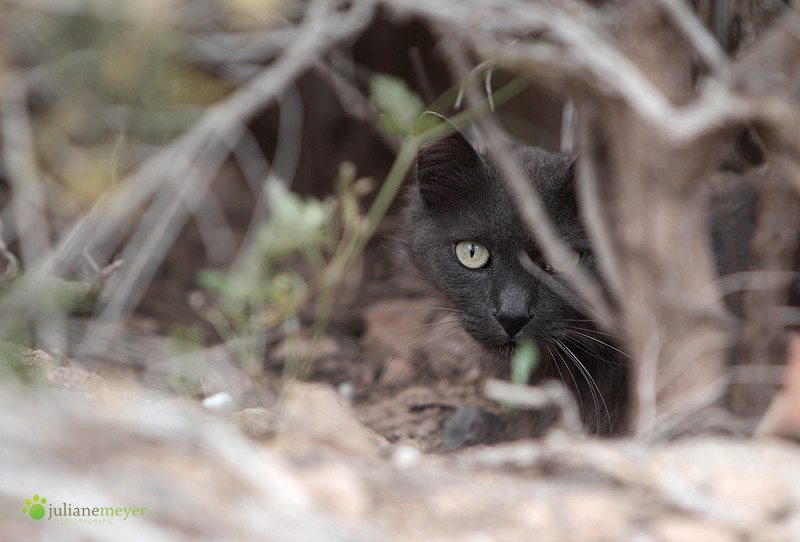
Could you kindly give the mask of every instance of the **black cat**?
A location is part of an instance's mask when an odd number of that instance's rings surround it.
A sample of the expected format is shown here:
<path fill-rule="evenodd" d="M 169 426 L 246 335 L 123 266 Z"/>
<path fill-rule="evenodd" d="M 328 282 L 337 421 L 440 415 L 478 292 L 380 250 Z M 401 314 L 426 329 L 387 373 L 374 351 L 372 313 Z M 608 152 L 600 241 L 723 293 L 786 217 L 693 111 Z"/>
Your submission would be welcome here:
<path fill-rule="evenodd" d="M 540 360 L 533 379 L 559 378 L 575 393 L 587 428 L 596 434 L 611 435 L 624 431 L 628 421 L 628 358 L 615 346 L 613 338 L 601 332 L 586 318 L 558 285 L 565 284 L 559 272 L 547 262 L 520 218 L 503 181 L 503 173 L 488 157 L 476 151 L 459 132 L 454 133 L 420 150 L 415 163 L 416 184 L 411 189 L 406 210 L 404 245 L 408 258 L 425 278 L 456 306 L 464 329 L 493 356 L 497 368 L 507 368 L 509 358 L 521 340 L 531 337 L 539 346 Z M 539 192 L 548 212 L 564 240 L 574 251 L 574 265 L 582 266 L 591 276 L 599 277 L 588 239 L 578 215 L 575 169 L 571 157 L 531 147 L 517 149 L 518 160 Z M 523 268 L 520 258 L 523 252 L 555 281 L 547 286 Z M 553 412 L 540 417 L 540 426 L 552 422 Z"/>

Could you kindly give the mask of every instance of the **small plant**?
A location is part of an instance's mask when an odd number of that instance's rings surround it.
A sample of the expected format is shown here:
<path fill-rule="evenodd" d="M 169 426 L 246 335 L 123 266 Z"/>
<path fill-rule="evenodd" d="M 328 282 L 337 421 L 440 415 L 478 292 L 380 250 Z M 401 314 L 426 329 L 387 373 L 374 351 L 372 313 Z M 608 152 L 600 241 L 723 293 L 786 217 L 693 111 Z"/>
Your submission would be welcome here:
<path fill-rule="evenodd" d="M 263 186 L 269 217 L 260 224 L 230 270 L 206 269 L 197 274 L 198 283 L 216 299 L 210 306 L 198 297 L 194 305 L 215 328 L 245 368 L 256 369 L 264 360 L 267 335 L 278 329 L 290 338 L 299 334 L 301 309 L 314 302 L 314 314 L 310 352 L 302 359 L 286 359 L 286 379 L 307 377 L 314 360 L 316 346 L 327 328 L 333 308 L 335 294 L 343 276 L 362 253 L 396 195 L 415 157 L 420 142 L 444 136 L 451 127 L 433 115 L 423 115 L 424 103 L 402 80 L 378 73 L 370 82 L 371 102 L 379 114 L 379 127 L 389 136 L 399 138 L 400 145 L 394 162 L 369 208 L 363 213 L 359 200 L 370 184 L 368 179 L 358 178 L 355 166 L 349 162 L 341 163 L 336 184 L 336 194 L 329 199 L 303 198 L 290 191 L 282 181 L 270 177 Z M 497 92 L 504 100 L 520 90 L 519 81 Z M 455 122 L 464 122 L 476 111 L 465 111 Z M 298 267 L 310 269 L 311 275 L 298 272 Z"/>
<path fill-rule="evenodd" d="M 331 315 L 336 291 L 344 274 L 362 253 L 394 198 L 411 164 L 417 148 L 416 123 L 423 110 L 422 101 L 399 80 L 385 75 L 376 75 L 371 83 L 372 101 L 381 115 L 379 124 L 389 135 L 401 137 L 401 146 L 394 164 L 369 209 L 363 213 L 358 199 L 369 189 L 369 180 L 357 177 L 356 167 L 348 161 L 340 164 L 335 196 L 325 200 L 301 197 L 290 191 L 282 181 L 270 177 L 263 186 L 269 217 L 255 229 L 255 233 L 230 270 L 206 269 L 199 272 L 196 278 L 204 290 L 214 296 L 214 302 L 206 307 L 203 299 L 197 298 L 194 305 L 221 335 L 244 367 L 252 369 L 258 368 L 264 359 L 267 336 L 278 328 L 290 338 L 300 332 L 299 314 L 310 302 L 314 302 L 315 310 L 311 350 L 304 359 L 286 360 L 286 378 L 305 377 L 310 370 L 316 345 L 325 332 Z M 301 273 L 298 268 L 311 269 L 311 275 Z"/>

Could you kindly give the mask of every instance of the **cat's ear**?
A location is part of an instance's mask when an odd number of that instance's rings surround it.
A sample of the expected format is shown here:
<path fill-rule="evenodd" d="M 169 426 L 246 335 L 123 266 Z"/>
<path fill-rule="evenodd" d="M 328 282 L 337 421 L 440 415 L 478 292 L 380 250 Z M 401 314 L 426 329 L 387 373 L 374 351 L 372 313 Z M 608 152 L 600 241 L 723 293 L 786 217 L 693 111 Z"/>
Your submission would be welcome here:
<path fill-rule="evenodd" d="M 565 203 L 569 207 L 577 209 L 578 172 L 578 157 L 576 156 L 569 161 L 566 171 L 563 177 L 563 182 L 560 184 L 558 194 L 562 197 L 558 198 Z"/>
<path fill-rule="evenodd" d="M 446 134 L 423 147 L 418 152 L 415 163 L 417 185 L 420 195 L 425 203 L 432 207 L 448 206 L 478 189 L 481 185 L 483 167 L 481 158 L 469 142 L 449 121 L 436 114 L 425 113 L 426 122 L 430 122 L 431 117 Z"/>
<path fill-rule="evenodd" d="M 567 167 L 567 171 L 566 176 L 569 180 L 570 183 L 575 184 L 577 178 L 578 172 L 578 156 L 573 156 L 570 160 Z"/>

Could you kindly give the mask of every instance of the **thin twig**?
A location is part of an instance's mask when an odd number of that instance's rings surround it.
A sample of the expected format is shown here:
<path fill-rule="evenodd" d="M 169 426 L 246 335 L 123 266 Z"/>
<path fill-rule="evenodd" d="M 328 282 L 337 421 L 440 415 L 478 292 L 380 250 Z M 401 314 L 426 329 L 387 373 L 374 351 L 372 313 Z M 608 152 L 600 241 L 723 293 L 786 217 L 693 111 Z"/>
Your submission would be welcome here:
<path fill-rule="evenodd" d="M 0 128 L 2 135 L 2 158 L 5 171 L 12 187 L 12 197 L 11 204 L 13 209 L 17 236 L 25 265 L 29 267 L 33 265 L 49 251 L 49 223 L 45 210 L 45 200 L 39 173 L 36 166 L 34 136 L 27 108 L 27 87 L 23 78 L 13 74 L 6 74 L 2 92 Z"/>
<path fill-rule="evenodd" d="M 712 71 L 717 72 L 724 69 L 727 63 L 727 55 L 713 35 L 711 34 L 683 0 L 658 0 L 692 45 L 695 50 Z"/>
<path fill-rule="evenodd" d="M 622 100 L 641 117 L 659 128 L 677 146 L 684 145 L 717 131 L 723 126 L 758 120 L 777 130 L 785 141 L 800 140 L 800 114 L 792 104 L 773 96 L 770 100 L 739 95 L 730 86 L 724 77 L 710 77 L 705 80 L 697 99 L 684 106 L 676 106 L 602 33 L 594 29 L 587 21 L 601 18 L 597 12 L 586 6 L 580 19 L 568 10 L 549 3 L 516 3 L 512 6 L 502 2 L 487 2 L 480 6 L 492 16 L 482 17 L 455 0 L 419 3 L 409 0 L 393 0 L 386 5 L 398 11 L 415 13 L 435 21 L 448 33 L 455 36 L 481 57 L 518 72 L 538 78 L 544 76 L 564 82 L 565 89 L 576 85 L 588 92 Z M 548 36 L 547 40 L 517 40 L 510 37 L 536 31 Z"/>
<path fill-rule="evenodd" d="M 574 398 L 566 388 L 563 382 L 556 380 L 548 380 L 536 386 L 524 386 L 497 379 L 489 379 L 484 384 L 483 391 L 484 395 L 493 400 L 519 408 L 535 410 L 542 410 L 555 407 L 560 411 L 560 422 L 564 429 L 574 434 L 582 434 L 584 430 L 581 422 L 580 411 Z"/>
<path fill-rule="evenodd" d="M 613 313 L 606 300 L 599 285 L 580 267 L 571 265 L 572 258 L 571 249 L 565 246 L 545 208 L 540 196 L 530 182 L 517 161 L 509 144 L 504 140 L 495 119 L 490 116 L 482 116 L 475 121 L 484 134 L 488 145 L 498 165 L 506 175 L 505 179 L 508 187 L 517 202 L 522 220 L 539 243 L 546 258 L 557 268 L 562 270 L 564 276 L 579 298 L 583 305 L 601 326 L 609 330 L 614 328 Z M 449 49 L 451 62 L 456 76 L 465 76 L 470 73 L 468 62 L 460 48 L 451 46 Z M 473 102 L 472 93 L 467 93 L 466 98 Z"/>
<path fill-rule="evenodd" d="M 138 302 L 147 284 L 183 225 L 190 210 L 196 206 L 227 154 L 227 147 L 219 143 L 223 140 L 229 145 L 242 134 L 244 122 L 290 84 L 303 71 L 312 65 L 316 54 L 337 41 L 358 32 L 369 21 L 372 11 L 371 2 L 357 2 L 340 15 L 330 18 L 330 2 L 318 0 L 311 4 L 308 16 L 302 25 L 296 41 L 283 55 L 246 85 L 207 112 L 189 132 L 157 156 L 138 173 L 150 181 L 166 178 L 171 182 L 157 190 L 157 196 L 122 255 L 129 263 L 112 291 L 107 303 L 96 317 L 98 321 L 117 322 L 126 317 Z M 62 259 L 74 258 L 75 243 L 80 239 L 84 246 L 97 236 L 97 221 L 103 221 L 99 211 L 89 215 L 76 226 L 60 252 Z M 86 342 L 102 341 L 105 336 L 102 332 L 93 332 L 90 326 Z"/>

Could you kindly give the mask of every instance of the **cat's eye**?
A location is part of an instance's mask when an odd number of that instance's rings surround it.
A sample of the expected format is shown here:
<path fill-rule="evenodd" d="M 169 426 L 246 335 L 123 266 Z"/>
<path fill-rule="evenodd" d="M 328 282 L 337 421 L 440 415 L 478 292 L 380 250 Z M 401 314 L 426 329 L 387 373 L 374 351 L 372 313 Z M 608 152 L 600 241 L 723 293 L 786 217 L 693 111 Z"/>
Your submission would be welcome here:
<path fill-rule="evenodd" d="M 469 241 L 460 241 L 455 246 L 455 254 L 460 263 L 466 267 L 472 269 L 477 269 L 483 267 L 488 263 L 490 255 L 488 249 L 480 243 Z"/>
<path fill-rule="evenodd" d="M 573 266 L 577 266 L 581 262 L 582 256 L 582 252 L 571 250 L 570 253 L 570 258 L 569 263 Z M 543 265 L 543 270 L 547 273 L 553 274 L 554 273 L 558 273 L 561 271 L 548 264 Z"/>

